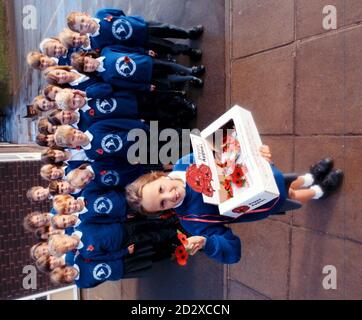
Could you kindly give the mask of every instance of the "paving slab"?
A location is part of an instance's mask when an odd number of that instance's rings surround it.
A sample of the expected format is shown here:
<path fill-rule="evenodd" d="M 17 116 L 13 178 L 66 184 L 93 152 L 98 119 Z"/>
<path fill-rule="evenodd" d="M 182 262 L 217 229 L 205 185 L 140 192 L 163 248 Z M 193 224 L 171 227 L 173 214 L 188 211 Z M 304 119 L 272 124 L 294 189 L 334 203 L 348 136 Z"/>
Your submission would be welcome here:
<path fill-rule="evenodd" d="M 234 61 L 231 66 L 231 96 L 232 104 L 239 104 L 245 107 L 251 111 L 261 134 L 289 134 L 293 133 L 293 108 L 294 86 L 294 45 L 284 47 L 252 56 L 247 58 Z"/>
<path fill-rule="evenodd" d="M 299 44 L 297 50 L 296 83 L 296 109 L 295 113 L 296 121 L 296 133 L 300 135 L 319 134 L 342 134 L 344 131 L 344 62 L 344 32 L 339 32 L 335 34 L 329 34 L 319 39 L 308 40 Z"/>
<path fill-rule="evenodd" d="M 242 242 L 242 260 L 237 264 L 229 266 L 229 278 L 237 281 L 272 299 L 286 299 L 288 291 L 289 248 L 290 246 L 290 227 L 283 223 L 277 221 L 267 220 L 250 223 L 244 223 L 233 226 L 233 230 L 240 238 Z"/>
<path fill-rule="evenodd" d="M 289 43 L 294 40 L 294 1 L 274 0 L 267 1 L 259 0 L 245 0 L 243 1 L 232 1 L 232 34 L 233 38 L 232 47 L 232 57 L 235 59 Z"/>
<path fill-rule="evenodd" d="M 362 272 L 361 268 L 362 262 L 362 256 L 361 243 L 358 243 L 346 240 L 345 243 L 345 275 L 344 273 L 345 279 L 345 298 L 349 300 L 361 300 L 362 292 Z"/>
<path fill-rule="evenodd" d="M 299 228 L 292 228 L 292 235 L 291 265 L 290 280 L 290 299 L 305 300 L 344 299 L 344 275 L 345 271 L 344 262 L 344 240 L 328 236 Z M 323 280 L 331 271 L 324 269 L 327 266 L 334 266 L 337 274 L 336 285 L 336 289 L 326 289 L 323 285 Z M 323 270 L 328 273 L 323 274 Z"/>
<path fill-rule="evenodd" d="M 234 280 L 230 280 L 229 283 L 227 299 L 230 300 L 269 300 L 269 298 L 257 292 Z"/>

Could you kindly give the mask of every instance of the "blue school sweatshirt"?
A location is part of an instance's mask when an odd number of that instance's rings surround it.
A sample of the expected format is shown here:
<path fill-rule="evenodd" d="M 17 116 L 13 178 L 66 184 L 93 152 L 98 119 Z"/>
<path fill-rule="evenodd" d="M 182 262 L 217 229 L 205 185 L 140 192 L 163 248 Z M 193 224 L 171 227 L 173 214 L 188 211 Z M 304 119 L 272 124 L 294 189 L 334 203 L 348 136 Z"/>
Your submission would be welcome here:
<path fill-rule="evenodd" d="M 115 95 L 111 95 L 107 97 L 94 99 L 90 99 L 85 106 L 79 109 L 80 121 L 83 127 L 88 127 L 96 122 L 100 120 L 111 119 L 125 118 L 130 119 L 139 119 L 138 111 L 138 107 L 137 98 L 133 93 L 124 91 L 120 91 Z"/>
<path fill-rule="evenodd" d="M 95 188 L 85 188 L 79 198 L 83 198 L 85 203 L 85 208 L 81 212 L 77 213 L 78 217 L 82 223 L 87 223 L 102 224 L 122 222 L 126 220 L 127 216 L 127 205 L 124 194 L 123 192 L 114 190 L 102 190 Z"/>
<path fill-rule="evenodd" d="M 76 279 L 75 278 L 75 283 L 78 288 L 93 288 L 106 281 L 116 281 L 122 279 L 124 271 L 124 267 L 123 260 L 119 259 L 112 261 L 90 261 L 86 259 L 79 255 L 77 255 L 74 260 L 72 266 L 78 270 L 78 275 Z"/>
<path fill-rule="evenodd" d="M 205 254 L 218 262 L 227 264 L 239 262 L 241 255 L 241 243 L 239 238 L 232 233 L 231 229 L 223 225 L 225 223 L 234 223 L 249 222 L 264 219 L 271 214 L 277 213 L 279 209 L 285 201 L 286 195 L 283 175 L 272 165 L 273 172 L 280 193 L 280 197 L 277 204 L 270 210 L 262 213 L 248 214 L 243 215 L 236 219 L 220 215 L 217 205 L 208 204 L 203 202 L 202 194 L 192 190 L 186 183 L 186 195 L 181 205 L 174 209 L 180 219 L 181 223 L 185 230 L 194 235 L 204 236 L 207 240 L 204 249 Z M 193 153 L 180 159 L 175 165 L 173 171 L 186 171 L 188 166 L 194 162 Z M 182 220 L 185 217 L 190 218 L 202 219 L 202 222 L 196 221 L 192 221 Z M 273 202 L 271 202 L 257 209 L 270 207 Z M 218 223 L 206 222 L 205 219 L 219 221 Z"/>
<path fill-rule="evenodd" d="M 138 46 L 145 46 L 148 36 L 148 29 L 147 24 L 141 16 L 126 16 L 122 10 L 104 8 L 96 12 L 95 17 L 100 20 L 99 25 L 100 23 L 99 35 L 95 36 L 90 35 L 91 46 L 93 50 L 100 50 L 107 46 L 119 44 L 131 47 Z"/>
<path fill-rule="evenodd" d="M 119 223 L 105 224 L 85 224 L 81 223 L 76 229 L 78 230 L 73 233 L 81 236 L 81 241 L 80 245 L 77 249 L 81 256 L 86 259 L 107 261 L 120 259 L 128 254 L 128 249 L 123 247 L 123 225 Z"/>
<path fill-rule="evenodd" d="M 105 71 L 96 74 L 104 80 L 102 81 L 109 83 L 115 87 L 126 90 L 150 91 L 153 68 L 153 59 L 145 53 L 145 50 L 141 48 L 129 48 L 119 45 L 115 46 L 110 46 L 103 49 L 100 55 L 105 57 L 103 64 Z"/>
<path fill-rule="evenodd" d="M 127 154 L 129 147 L 133 145 L 135 141 L 127 141 L 128 133 L 133 129 L 140 129 L 147 133 L 149 131 L 149 127 L 144 123 L 138 120 L 128 119 L 109 119 L 100 121 L 94 124 L 84 133 L 92 137 L 91 143 L 83 148 L 88 158 L 94 160 L 100 160 L 111 157 L 123 158 L 123 160 L 127 161 Z"/>
<path fill-rule="evenodd" d="M 112 160 L 114 159 L 107 159 L 107 161 L 95 161 L 89 165 L 93 171 L 95 175 L 94 179 L 92 181 L 92 185 L 103 189 L 107 189 L 117 187 L 122 188 L 126 187 L 130 183 L 131 183 L 139 177 L 145 173 L 142 166 L 138 164 L 136 165 L 132 165 L 128 163 Z"/>

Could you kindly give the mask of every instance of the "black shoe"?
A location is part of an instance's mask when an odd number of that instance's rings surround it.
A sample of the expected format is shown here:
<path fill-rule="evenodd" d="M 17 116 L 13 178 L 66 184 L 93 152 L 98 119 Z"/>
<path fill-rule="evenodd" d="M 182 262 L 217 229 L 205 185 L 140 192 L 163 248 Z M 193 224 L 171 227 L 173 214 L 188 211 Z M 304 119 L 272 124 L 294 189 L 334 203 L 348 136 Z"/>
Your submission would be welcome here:
<path fill-rule="evenodd" d="M 333 167 L 333 160 L 330 158 L 326 158 L 321 160 L 312 166 L 310 168 L 310 172 L 313 176 L 314 180 L 314 184 L 319 184 L 327 175 L 332 169 Z"/>
<path fill-rule="evenodd" d="M 197 61 L 199 61 L 202 57 L 202 50 L 198 49 L 189 48 L 191 49 L 189 50 L 188 54 L 192 60 Z"/>
<path fill-rule="evenodd" d="M 192 70 L 192 75 L 197 77 L 204 74 L 206 70 L 205 66 L 201 65 L 199 66 L 195 66 L 191 68 Z"/>
<path fill-rule="evenodd" d="M 202 79 L 195 77 L 191 80 L 190 79 L 190 84 L 197 88 L 202 88 L 204 85 L 204 83 Z"/>
<path fill-rule="evenodd" d="M 183 103 L 185 111 L 187 112 L 187 117 L 189 119 L 187 120 L 192 119 L 196 116 L 197 112 L 197 108 L 196 104 L 189 100 L 185 99 L 183 99 Z"/>
<path fill-rule="evenodd" d="M 344 175 L 342 171 L 338 169 L 330 172 L 323 180 L 319 185 L 324 193 L 321 199 L 325 199 L 326 198 L 340 187 L 342 183 Z"/>
<path fill-rule="evenodd" d="M 199 26 L 194 27 L 189 30 L 189 39 L 196 39 L 198 38 L 203 34 L 204 28 L 202 25 L 197 25 Z"/>

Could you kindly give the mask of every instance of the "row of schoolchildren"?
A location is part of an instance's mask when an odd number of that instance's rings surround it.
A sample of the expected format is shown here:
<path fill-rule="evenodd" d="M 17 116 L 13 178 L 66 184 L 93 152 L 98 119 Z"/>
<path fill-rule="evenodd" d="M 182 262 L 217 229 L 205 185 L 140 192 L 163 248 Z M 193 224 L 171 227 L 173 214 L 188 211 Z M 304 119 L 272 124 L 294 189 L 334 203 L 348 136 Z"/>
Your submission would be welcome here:
<path fill-rule="evenodd" d="M 24 219 L 24 227 L 33 231 L 41 241 L 31 248 L 31 254 L 40 270 L 51 272 L 51 279 L 57 283 L 70 283 L 74 281 L 80 287 L 93 287 L 104 281 L 137 276 L 151 266 L 152 262 L 169 256 L 177 243 L 178 219 L 174 216 L 151 219 L 141 217 L 129 208 L 125 199 L 124 188 L 151 168 L 135 163 L 128 163 L 127 152 L 133 142 L 127 140 L 128 131 L 138 128 L 148 133 L 147 121 L 159 120 L 169 127 L 173 118 L 188 120 L 195 115 L 196 107 L 186 96 L 183 87 L 187 81 L 197 87 L 203 87 L 203 81 L 198 77 L 205 72 L 204 66 L 185 67 L 174 62 L 167 54 L 187 54 L 196 59 L 201 58 L 201 51 L 182 44 L 177 44 L 163 38 L 197 38 L 203 33 L 203 26 L 198 26 L 188 30 L 157 22 L 147 22 L 140 16 L 126 16 L 121 10 L 102 9 L 93 18 L 87 14 L 76 12 L 68 15 L 68 28 L 57 37 L 44 39 L 40 45 L 41 52 L 33 52 L 28 55 L 28 62 L 33 68 L 43 71 L 43 76 L 49 85 L 43 89 L 43 95 L 35 98 L 33 104 L 38 111 L 46 114 L 39 122 L 38 144 L 49 147 L 42 153 L 41 177 L 51 182 L 48 188 L 37 186 L 30 189 L 27 195 L 31 201 L 53 200 L 53 208 L 50 213 L 31 213 Z"/>

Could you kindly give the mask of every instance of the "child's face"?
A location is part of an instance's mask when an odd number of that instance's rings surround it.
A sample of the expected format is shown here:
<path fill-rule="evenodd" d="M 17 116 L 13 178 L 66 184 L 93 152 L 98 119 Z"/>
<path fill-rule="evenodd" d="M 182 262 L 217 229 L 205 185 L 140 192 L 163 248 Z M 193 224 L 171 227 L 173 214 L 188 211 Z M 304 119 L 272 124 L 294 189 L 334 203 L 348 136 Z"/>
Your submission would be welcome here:
<path fill-rule="evenodd" d="M 43 244 L 37 247 L 34 253 L 34 255 L 35 259 L 39 259 L 41 257 L 49 254 L 48 244 L 47 243 L 43 243 Z"/>
<path fill-rule="evenodd" d="M 65 253 L 76 248 L 78 244 L 78 240 L 70 236 L 63 234 L 53 236 L 55 237 L 54 242 L 54 248 L 55 246 L 57 252 L 60 253 L 64 254 Z"/>
<path fill-rule="evenodd" d="M 65 229 L 69 227 L 74 226 L 78 219 L 78 217 L 74 215 L 70 214 L 71 215 L 58 215 L 54 216 L 53 220 L 56 226 L 61 229 Z"/>
<path fill-rule="evenodd" d="M 86 169 L 84 170 L 79 170 L 78 174 L 74 177 L 72 181 L 73 185 L 81 186 L 85 186 L 93 179 L 93 175 L 91 171 Z"/>
<path fill-rule="evenodd" d="M 56 64 L 55 60 L 54 60 L 49 57 L 45 55 L 43 55 L 40 59 L 40 67 L 41 71 L 42 71 L 49 67 L 53 66 L 57 65 Z"/>
<path fill-rule="evenodd" d="M 76 123 L 78 120 L 78 114 L 73 111 L 69 110 L 63 110 L 56 115 L 56 117 L 60 122 L 63 125 L 70 125 Z"/>
<path fill-rule="evenodd" d="M 39 98 L 36 103 L 39 108 L 40 109 L 45 112 L 55 108 L 56 106 L 55 102 L 54 101 L 50 101 L 45 98 Z"/>
<path fill-rule="evenodd" d="M 80 200 L 78 200 L 73 198 L 67 200 L 65 213 L 68 214 L 76 213 L 82 211 L 84 207 L 84 203 Z"/>
<path fill-rule="evenodd" d="M 156 212 L 173 208 L 179 204 L 183 200 L 185 196 L 185 189 L 184 184 L 181 180 L 171 179 L 167 177 L 162 177 L 147 184 L 143 187 L 142 194 L 142 201 L 141 203 L 144 209 L 149 212 Z"/>
<path fill-rule="evenodd" d="M 78 273 L 77 269 L 73 268 L 75 267 L 68 266 L 64 268 L 64 278 L 67 283 L 69 283 L 73 282 L 76 277 L 77 277 Z"/>
<path fill-rule="evenodd" d="M 81 34 L 79 35 L 84 35 L 90 33 L 94 33 L 98 27 L 97 24 L 88 14 L 83 13 L 78 15 L 75 18 L 74 30 L 75 30 Z"/>
<path fill-rule="evenodd" d="M 51 169 L 51 173 L 50 178 L 53 180 L 55 180 L 60 178 L 64 176 L 64 170 L 61 168 L 54 167 Z"/>
<path fill-rule="evenodd" d="M 40 187 L 34 191 L 33 196 L 34 201 L 42 201 L 46 200 L 49 196 L 49 190 L 46 188 Z"/>
<path fill-rule="evenodd" d="M 45 49 L 46 55 L 50 57 L 54 57 L 58 58 L 62 57 L 66 55 L 67 51 L 66 47 L 60 42 L 53 40 L 52 41 L 48 41 L 45 45 Z"/>
<path fill-rule="evenodd" d="M 57 126 L 52 125 L 49 121 L 47 124 L 47 129 L 48 133 L 53 134 L 54 134 L 57 128 Z"/>
<path fill-rule="evenodd" d="M 91 57 L 85 57 L 84 60 L 84 72 L 90 73 L 95 72 L 98 67 L 100 63 L 99 61 Z"/>
<path fill-rule="evenodd" d="M 68 183 L 70 182 L 65 181 L 62 181 L 58 182 L 58 188 L 59 194 L 69 194 L 74 191 L 74 188 Z"/>
<path fill-rule="evenodd" d="M 48 214 L 40 214 L 32 217 L 31 220 L 35 227 L 38 228 L 43 226 L 47 224 L 50 220 L 50 218 Z"/>
<path fill-rule="evenodd" d="M 59 88 L 61 87 L 53 86 L 49 92 L 48 94 L 48 98 L 53 101 L 55 101 L 55 98 L 57 94 L 58 93 L 63 89 Z"/>
<path fill-rule="evenodd" d="M 73 97 L 71 101 L 70 106 L 73 110 L 76 110 L 83 107 L 84 106 L 86 102 L 85 97 L 78 93 L 73 93 Z"/>
<path fill-rule="evenodd" d="M 85 41 L 85 37 L 80 35 L 80 34 L 75 32 L 74 34 L 73 32 L 72 43 L 72 47 L 75 48 L 79 48 L 83 45 Z"/>
<path fill-rule="evenodd" d="M 81 146 L 87 142 L 88 140 L 87 136 L 82 132 L 79 130 L 74 129 L 73 128 L 70 142 L 70 146 L 74 148 Z"/>
<path fill-rule="evenodd" d="M 63 265 L 63 261 L 62 258 L 59 258 L 54 256 L 50 256 L 49 259 L 50 265 L 50 269 L 53 270 L 58 267 L 62 266 Z"/>
<path fill-rule="evenodd" d="M 49 147 L 53 147 L 55 144 L 54 135 L 52 134 L 48 134 L 46 140 L 47 138 L 47 146 Z"/>
<path fill-rule="evenodd" d="M 54 151 L 54 155 L 55 161 L 56 163 L 61 162 L 68 160 L 69 156 L 69 153 L 67 151 L 55 150 Z"/>
<path fill-rule="evenodd" d="M 48 74 L 55 78 L 58 84 L 65 84 L 69 83 L 73 81 L 73 75 L 72 73 L 65 70 L 53 70 Z"/>

